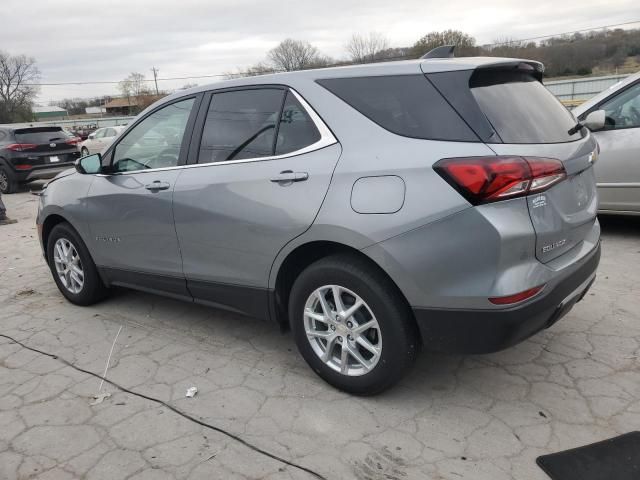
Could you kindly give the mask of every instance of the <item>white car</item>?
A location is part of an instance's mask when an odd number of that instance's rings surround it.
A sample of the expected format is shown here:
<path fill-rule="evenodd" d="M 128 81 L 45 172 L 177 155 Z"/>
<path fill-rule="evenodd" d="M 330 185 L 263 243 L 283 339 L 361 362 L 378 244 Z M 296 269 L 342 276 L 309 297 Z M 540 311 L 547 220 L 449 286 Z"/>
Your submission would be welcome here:
<path fill-rule="evenodd" d="M 599 159 L 594 166 L 599 197 L 599 209 L 600 213 L 631 215 L 640 215 L 640 71 L 588 100 L 573 110 L 574 115 L 583 122 L 590 113 L 600 110 L 604 111 L 605 126 L 593 132 L 600 146 Z"/>
<path fill-rule="evenodd" d="M 85 156 L 103 151 L 123 132 L 126 127 L 124 126 L 115 126 L 111 127 L 98 128 L 97 130 L 89 135 L 87 139 L 80 144 L 81 150 L 81 156 Z"/>

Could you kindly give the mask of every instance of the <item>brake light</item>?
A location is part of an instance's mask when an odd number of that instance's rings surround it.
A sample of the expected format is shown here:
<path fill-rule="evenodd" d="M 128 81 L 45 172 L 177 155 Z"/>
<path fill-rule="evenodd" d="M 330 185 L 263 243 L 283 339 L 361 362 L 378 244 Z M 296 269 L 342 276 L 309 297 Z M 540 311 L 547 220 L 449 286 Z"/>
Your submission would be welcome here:
<path fill-rule="evenodd" d="M 17 143 L 16 143 L 14 144 L 10 144 L 5 147 L 6 148 L 13 151 L 20 152 L 36 148 L 39 145 L 35 144 Z"/>
<path fill-rule="evenodd" d="M 516 294 L 502 297 L 490 297 L 489 300 L 492 303 L 498 305 L 505 305 L 518 303 L 528 299 L 538 294 L 543 289 L 545 285 L 544 284 L 539 286 L 520 292 Z"/>
<path fill-rule="evenodd" d="M 76 145 L 82 141 L 82 139 L 78 137 L 74 137 L 69 139 L 64 143 L 71 145 Z"/>
<path fill-rule="evenodd" d="M 565 178 L 566 172 L 561 161 L 555 159 L 532 157 L 493 156 L 487 157 L 449 158 L 438 161 L 434 166 L 435 171 L 462 194 L 469 202 L 475 205 L 524 196 L 531 193 L 544 191 Z"/>
<path fill-rule="evenodd" d="M 17 170 L 30 170 L 32 167 L 32 165 L 26 164 L 17 164 L 13 166 Z"/>

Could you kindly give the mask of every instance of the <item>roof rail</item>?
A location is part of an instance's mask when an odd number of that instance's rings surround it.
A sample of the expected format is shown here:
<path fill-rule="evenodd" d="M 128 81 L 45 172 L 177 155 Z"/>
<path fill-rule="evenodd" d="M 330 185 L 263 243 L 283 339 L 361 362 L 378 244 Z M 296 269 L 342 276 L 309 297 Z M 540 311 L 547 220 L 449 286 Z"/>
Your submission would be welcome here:
<path fill-rule="evenodd" d="M 421 59 L 442 58 L 454 58 L 454 53 L 455 45 L 443 45 L 445 46 L 440 46 L 433 49 L 428 52 L 421 57 Z"/>

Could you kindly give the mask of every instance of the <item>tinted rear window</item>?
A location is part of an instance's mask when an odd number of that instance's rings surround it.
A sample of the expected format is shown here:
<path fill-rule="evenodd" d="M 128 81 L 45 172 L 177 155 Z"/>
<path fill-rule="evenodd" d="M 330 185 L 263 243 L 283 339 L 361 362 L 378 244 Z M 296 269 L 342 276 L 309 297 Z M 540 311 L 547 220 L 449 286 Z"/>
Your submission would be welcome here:
<path fill-rule="evenodd" d="M 317 82 L 364 115 L 382 127 L 396 134 L 412 138 L 453 141 L 478 141 L 477 137 L 460 117 L 423 75 L 399 75 L 395 76 L 360 77 L 317 80 Z"/>
<path fill-rule="evenodd" d="M 67 134 L 65 131 L 58 127 L 41 127 L 39 128 L 21 129 L 15 130 L 15 135 L 17 143 L 38 144 L 46 144 L 53 143 L 68 139 L 71 135 Z"/>
<path fill-rule="evenodd" d="M 581 138 L 581 132 L 569 136 L 568 132 L 576 123 L 571 114 L 537 79 L 527 73 L 497 70 L 477 70 L 472 76 L 470 82 L 471 91 L 480 108 L 504 143 L 557 143 L 573 141 Z"/>

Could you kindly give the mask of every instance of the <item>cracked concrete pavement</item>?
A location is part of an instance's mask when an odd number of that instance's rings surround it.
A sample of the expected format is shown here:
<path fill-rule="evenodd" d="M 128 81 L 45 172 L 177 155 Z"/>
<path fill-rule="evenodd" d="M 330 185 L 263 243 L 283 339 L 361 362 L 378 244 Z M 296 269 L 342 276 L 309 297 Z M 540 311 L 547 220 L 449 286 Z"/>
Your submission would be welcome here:
<path fill-rule="evenodd" d="M 119 290 L 101 304 L 86 309 L 68 304 L 59 293 L 42 258 L 34 226 L 37 198 L 25 193 L 4 196 L 9 215 L 20 220 L 17 224 L 0 227 L 0 331 L 32 346 L 58 355 L 85 369 L 101 374 L 118 328 L 123 327 L 113 351 L 108 377 L 128 388 L 162 400 L 276 454 L 314 470 L 331 479 L 519 479 L 542 480 L 548 477 L 534 464 L 537 456 L 597 441 L 640 428 L 640 218 L 603 219 L 603 254 L 597 281 L 588 296 L 561 322 L 518 346 L 493 355 L 463 356 L 422 353 L 413 372 L 391 391 L 373 398 L 356 398 L 334 390 L 314 375 L 300 357 L 289 333 L 284 335 L 273 325 L 219 311 L 133 291 Z M 194 423 L 157 404 L 123 392 L 106 383 L 102 389 L 112 395 L 96 406 L 89 405 L 101 381 L 0 338 L 0 479 L 94 479 L 308 479 L 312 476 L 257 453 L 225 436 Z M 185 398 L 186 388 L 196 385 L 199 391 L 195 398 Z"/>

